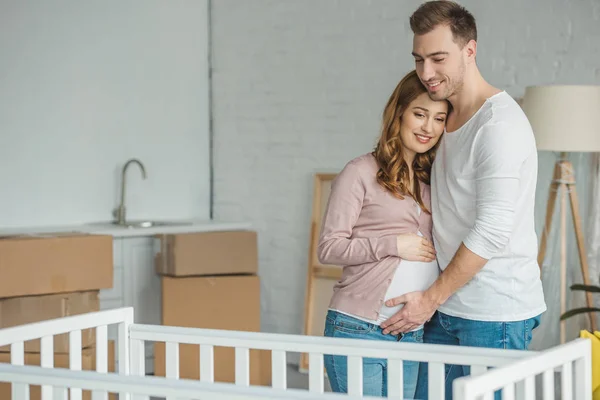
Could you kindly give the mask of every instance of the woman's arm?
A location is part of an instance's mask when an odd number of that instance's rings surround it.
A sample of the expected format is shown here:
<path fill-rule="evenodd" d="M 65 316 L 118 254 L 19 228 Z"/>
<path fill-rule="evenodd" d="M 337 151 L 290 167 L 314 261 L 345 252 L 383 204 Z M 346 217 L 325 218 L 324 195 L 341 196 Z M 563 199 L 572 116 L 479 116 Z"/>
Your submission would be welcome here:
<path fill-rule="evenodd" d="M 349 163 L 340 173 L 332 183 L 331 191 L 323 220 L 318 248 L 318 258 L 321 263 L 340 266 L 360 264 L 377 261 L 388 256 L 398 256 L 396 235 L 390 235 L 378 238 L 351 238 L 353 229 L 362 209 L 365 192 L 365 188 L 360 176 L 360 167 Z"/>

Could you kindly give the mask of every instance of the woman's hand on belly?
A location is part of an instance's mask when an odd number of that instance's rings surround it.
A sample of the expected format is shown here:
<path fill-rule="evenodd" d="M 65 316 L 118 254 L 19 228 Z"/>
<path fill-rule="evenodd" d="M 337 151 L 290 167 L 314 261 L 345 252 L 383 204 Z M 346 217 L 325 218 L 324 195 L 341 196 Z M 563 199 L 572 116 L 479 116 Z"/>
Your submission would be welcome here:
<path fill-rule="evenodd" d="M 399 258 L 411 261 L 432 262 L 436 257 L 436 252 L 432 243 L 426 238 L 413 233 L 406 234 L 397 235 L 397 249 Z"/>

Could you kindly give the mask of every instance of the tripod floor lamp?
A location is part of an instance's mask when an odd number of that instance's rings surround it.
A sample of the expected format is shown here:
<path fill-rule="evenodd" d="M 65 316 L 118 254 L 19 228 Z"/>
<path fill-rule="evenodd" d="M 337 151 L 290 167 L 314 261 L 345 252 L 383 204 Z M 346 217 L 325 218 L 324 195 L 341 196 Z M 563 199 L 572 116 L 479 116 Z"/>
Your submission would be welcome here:
<path fill-rule="evenodd" d="M 567 203 L 570 203 L 572 219 L 584 285 L 589 285 L 590 281 L 588 265 L 575 181 L 575 172 L 572 164 L 567 158 L 568 152 L 600 152 L 600 86 L 552 85 L 527 87 L 522 103 L 523 108 L 533 128 L 538 150 L 559 152 L 560 156 L 555 165 L 547 203 L 545 221 L 539 249 L 538 262 L 541 270 L 546 252 L 548 235 L 550 233 L 557 196 L 560 200 L 560 277 L 561 291 L 560 296 L 561 316 L 566 310 L 567 246 Z M 561 343 L 565 342 L 566 331 L 565 320 L 560 322 L 560 335 Z M 589 315 L 592 331 L 597 330 L 595 313 L 591 312 Z M 593 307 L 592 293 L 586 292 L 587 307 Z"/>

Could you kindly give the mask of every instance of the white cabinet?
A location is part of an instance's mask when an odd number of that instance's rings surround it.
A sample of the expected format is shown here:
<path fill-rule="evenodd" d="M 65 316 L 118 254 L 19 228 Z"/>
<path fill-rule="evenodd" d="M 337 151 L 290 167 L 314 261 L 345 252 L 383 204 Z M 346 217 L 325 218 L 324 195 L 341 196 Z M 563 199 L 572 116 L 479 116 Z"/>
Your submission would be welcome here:
<path fill-rule="evenodd" d="M 122 257 L 124 274 L 124 305 L 134 307 L 135 323 L 146 324 L 161 324 L 161 317 L 160 313 L 161 301 L 161 287 L 159 275 L 155 272 L 154 257 L 154 238 L 150 237 L 139 237 L 135 238 L 128 238 L 122 239 L 123 243 L 122 247 L 123 253 Z"/>
<path fill-rule="evenodd" d="M 161 294 L 160 277 L 155 273 L 154 260 L 154 237 L 116 237 L 113 239 L 114 269 L 113 288 L 100 291 L 100 306 L 102 310 L 123 307 L 134 307 L 134 317 L 136 323 L 147 324 L 161 324 Z M 146 372 L 153 372 L 153 343 L 146 343 Z M 109 338 L 116 341 L 117 335 L 115 326 L 109 331 Z"/>

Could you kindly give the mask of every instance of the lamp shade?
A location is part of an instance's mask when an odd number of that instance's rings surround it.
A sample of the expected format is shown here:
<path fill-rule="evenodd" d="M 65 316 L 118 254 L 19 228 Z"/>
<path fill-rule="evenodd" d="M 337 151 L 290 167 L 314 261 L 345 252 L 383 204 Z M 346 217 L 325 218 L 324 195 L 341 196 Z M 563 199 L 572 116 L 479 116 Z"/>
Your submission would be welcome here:
<path fill-rule="evenodd" d="M 527 87 L 522 103 L 522 107 L 532 126 L 538 150 L 543 150 L 565 152 L 600 152 L 600 86 L 566 85 L 551 85 L 547 86 L 539 86 Z"/>

